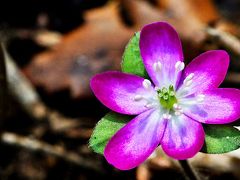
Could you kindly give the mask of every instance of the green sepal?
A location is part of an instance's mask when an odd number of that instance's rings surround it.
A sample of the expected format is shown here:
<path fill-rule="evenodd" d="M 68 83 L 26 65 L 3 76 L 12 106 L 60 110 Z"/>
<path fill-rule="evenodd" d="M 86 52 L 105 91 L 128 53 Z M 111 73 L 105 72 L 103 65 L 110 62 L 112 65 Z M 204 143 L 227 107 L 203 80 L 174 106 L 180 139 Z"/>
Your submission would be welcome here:
<path fill-rule="evenodd" d="M 93 150 L 95 152 L 101 154 L 103 154 L 105 147 L 113 135 L 133 118 L 132 116 L 123 115 L 113 112 L 109 112 L 98 122 L 93 132 L 89 141 L 89 145 Z"/>

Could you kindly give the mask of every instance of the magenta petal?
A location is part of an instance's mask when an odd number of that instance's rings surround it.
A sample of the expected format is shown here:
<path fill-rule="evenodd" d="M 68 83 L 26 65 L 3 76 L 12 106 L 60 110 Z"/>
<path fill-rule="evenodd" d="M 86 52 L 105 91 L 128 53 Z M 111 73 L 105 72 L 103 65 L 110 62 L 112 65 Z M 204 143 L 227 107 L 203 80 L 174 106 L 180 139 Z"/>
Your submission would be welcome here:
<path fill-rule="evenodd" d="M 204 131 L 202 125 L 198 122 L 193 120 L 185 115 L 180 115 L 182 116 L 176 116 L 168 122 L 161 144 L 164 151 L 168 156 L 181 160 L 193 157 L 197 152 L 199 152 L 202 147 L 204 143 L 204 136 L 205 138 Z"/>
<path fill-rule="evenodd" d="M 131 169 L 137 166 L 146 160 L 151 154 L 159 144 L 162 138 L 164 130 L 166 125 L 166 121 L 162 120 L 161 121 L 160 112 L 156 110 L 149 110 L 139 115 L 132 120 L 115 134 L 109 142 L 105 148 L 104 155 L 108 162 L 118 169 L 125 170 Z"/>
<path fill-rule="evenodd" d="M 167 87 L 172 84 L 175 85 L 175 65 L 177 61 L 183 61 L 183 55 L 181 43 L 177 33 L 173 28 L 173 27 L 168 24 L 164 22 L 156 22 L 158 23 L 153 23 L 144 27 L 141 32 L 140 37 L 140 50 L 143 61 L 147 71 L 152 80 L 157 86 L 162 87 L 164 86 Z M 153 66 L 155 62 L 160 62 L 162 65 L 162 70 L 156 73 Z"/>
<path fill-rule="evenodd" d="M 152 86 L 148 89 L 143 88 L 142 83 L 144 79 L 140 77 L 134 75 L 118 72 L 104 72 L 106 73 L 99 74 L 93 77 L 91 81 L 91 86 L 92 90 L 97 98 L 106 106 L 112 110 L 124 114 L 135 115 L 147 110 L 146 106 L 146 100 L 140 100 L 138 101 L 134 100 L 135 96 L 138 95 L 151 96 L 153 97 L 157 95 Z"/>
<path fill-rule="evenodd" d="M 221 84 L 224 79 L 226 75 L 229 64 L 229 56 L 225 51 L 221 50 L 211 50 L 213 51 L 208 51 L 195 58 L 185 69 L 182 76 L 182 82 L 189 74 L 194 73 L 193 79 L 193 82 L 191 86 L 191 91 L 190 93 L 192 94 L 196 92 L 205 91 L 209 89 L 216 88 Z"/>
<path fill-rule="evenodd" d="M 188 116 L 200 122 L 210 124 L 220 124 L 229 123 L 234 121 L 240 118 L 240 90 L 236 89 L 224 88 L 222 89 L 218 88 L 220 89 L 215 89 L 208 91 L 204 93 L 205 97 L 203 102 L 199 104 L 195 105 L 192 105 L 187 108 L 184 108 L 184 113 Z"/>

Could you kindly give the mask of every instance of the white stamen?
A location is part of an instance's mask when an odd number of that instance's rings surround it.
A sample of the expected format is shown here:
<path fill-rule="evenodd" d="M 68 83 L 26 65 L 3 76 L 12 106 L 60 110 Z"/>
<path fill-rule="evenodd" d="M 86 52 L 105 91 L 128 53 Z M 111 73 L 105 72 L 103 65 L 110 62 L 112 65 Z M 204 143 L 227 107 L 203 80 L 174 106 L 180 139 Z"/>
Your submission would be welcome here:
<path fill-rule="evenodd" d="M 173 108 L 176 109 L 177 109 L 179 105 L 175 103 L 174 105 L 173 103 Z"/>
<path fill-rule="evenodd" d="M 153 68 L 155 72 L 160 71 L 162 69 L 162 65 L 161 62 L 157 61 L 159 62 L 155 62 L 153 65 Z"/>
<path fill-rule="evenodd" d="M 177 61 L 175 65 L 176 72 L 177 70 L 178 72 L 183 70 L 185 66 L 185 64 L 183 62 L 179 61 Z"/>
<path fill-rule="evenodd" d="M 149 80 L 145 79 L 144 80 L 142 83 L 142 84 L 145 89 L 149 89 L 151 86 L 151 82 Z"/>
<path fill-rule="evenodd" d="M 201 98 L 205 98 L 205 95 L 201 94 L 200 93 L 197 97 Z"/>
<path fill-rule="evenodd" d="M 192 85 L 191 84 L 193 83 L 192 77 L 193 79 L 194 73 L 190 73 L 184 80 L 183 82 L 184 86 L 184 87 L 188 87 Z"/>
<path fill-rule="evenodd" d="M 194 105 L 200 103 L 202 103 L 205 99 L 205 95 L 201 94 L 198 95 L 193 98 L 181 98 L 179 103 L 181 104 L 188 105 Z"/>
<path fill-rule="evenodd" d="M 178 69 L 179 65 L 180 65 L 181 61 L 177 61 L 175 65 L 175 69 Z"/>
<path fill-rule="evenodd" d="M 200 93 L 197 97 L 197 102 L 203 102 L 205 98 L 205 95 L 201 94 Z"/>
<path fill-rule="evenodd" d="M 178 116 L 182 115 L 183 112 L 181 111 L 175 111 L 175 115 Z"/>
<path fill-rule="evenodd" d="M 143 96 L 139 95 L 136 95 L 134 98 L 135 101 L 139 101 L 139 100 L 143 99 Z"/>
<path fill-rule="evenodd" d="M 179 116 L 180 115 L 183 113 L 182 107 L 178 104 L 176 102 L 173 106 L 173 107 L 175 111 L 175 115 Z"/>
<path fill-rule="evenodd" d="M 158 88 L 156 85 L 154 89 L 157 91 L 160 90 L 159 86 Z"/>
<path fill-rule="evenodd" d="M 169 114 L 163 114 L 162 118 L 163 116 L 163 119 L 168 120 L 170 120 L 172 116 Z"/>
<path fill-rule="evenodd" d="M 144 106 L 147 108 L 153 108 L 154 106 L 154 104 L 153 103 L 149 103 Z"/>
<path fill-rule="evenodd" d="M 173 107 L 174 109 L 178 111 L 178 110 L 182 110 L 181 106 L 176 103 L 173 105 Z"/>
<path fill-rule="evenodd" d="M 185 79 L 185 80 L 189 81 L 190 79 L 191 81 L 194 75 L 194 73 L 190 73 Z"/>
<path fill-rule="evenodd" d="M 189 87 L 192 83 L 193 82 L 190 78 L 190 80 L 185 79 L 184 82 L 183 82 L 186 87 Z"/>
<path fill-rule="evenodd" d="M 179 103 L 183 105 L 192 105 L 197 103 L 197 100 L 193 98 L 182 98 Z"/>

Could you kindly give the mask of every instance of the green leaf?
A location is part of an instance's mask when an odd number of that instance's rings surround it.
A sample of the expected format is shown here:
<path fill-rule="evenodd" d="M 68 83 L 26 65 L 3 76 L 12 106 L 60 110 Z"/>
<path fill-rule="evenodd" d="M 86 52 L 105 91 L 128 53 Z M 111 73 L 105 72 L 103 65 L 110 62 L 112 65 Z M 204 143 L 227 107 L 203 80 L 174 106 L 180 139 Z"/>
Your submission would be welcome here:
<path fill-rule="evenodd" d="M 105 147 L 111 137 L 121 128 L 134 117 L 118 114 L 114 112 L 109 112 L 111 113 L 107 113 L 97 124 L 94 130 L 89 142 L 89 146 L 97 153 L 103 154 Z"/>
<path fill-rule="evenodd" d="M 125 49 L 121 66 L 122 66 L 122 71 L 128 73 L 134 74 L 139 76 L 147 78 L 148 76 L 147 72 L 146 71 L 140 54 L 139 43 L 140 36 L 140 32 L 137 32 L 131 39 Z"/>
<path fill-rule="evenodd" d="M 205 143 L 201 151 L 206 153 L 213 154 L 217 154 L 229 152 L 238 149 L 240 146 L 240 131 L 232 126 L 228 125 L 206 125 L 204 126 L 205 134 Z"/>

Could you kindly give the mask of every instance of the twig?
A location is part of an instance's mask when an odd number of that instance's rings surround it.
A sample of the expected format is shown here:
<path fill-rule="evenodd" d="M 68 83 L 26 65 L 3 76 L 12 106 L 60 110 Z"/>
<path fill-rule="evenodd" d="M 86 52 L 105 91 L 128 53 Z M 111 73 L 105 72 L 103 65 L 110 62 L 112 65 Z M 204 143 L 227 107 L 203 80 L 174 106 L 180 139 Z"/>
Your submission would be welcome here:
<path fill-rule="evenodd" d="M 61 114 L 50 109 L 42 102 L 39 96 L 36 92 L 34 88 L 27 78 L 24 76 L 12 59 L 7 53 L 5 50 L 5 54 L 4 52 L 6 62 L 7 74 L 9 89 L 10 92 L 21 105 L 26 112 L 35 119 L 38 120 L 43 120 L 47 119 L 49 123 L 52 130 L 57 131 L 64 131 L 67 129 L 79 126 L 80 125 L 80 121 L 78 120 L 67 118 L 62 115 Z"/>
<path fill-rule="evenodd" d="M 18 70 L 18 68 L 14 62 L 5 50 L 4 51 L 4 55 L 6 63 L 7 75 L 7 77 L 9 89 L 14 97 L 15 97 L 25 110 L 31 115 L 37 117 L 39 120 L 44 112 L 40 112 L 36 107 L 43 106 L 37 93 L 34 91 L 32 86 L 22 73 Z M 31 105 L 32 107 L 28 106 Z"/>
<path fill-rule="evenodd" d="M 185 174 L 187 179 L 190 180 L 200 180 L 200 179 L 194 171 L 192 167 L 190 165 L 187 160 L 179 160 L 179 162 Z"/>
<path fill-rule="evenodd" d="M 4 55 L 3 48 L 1 44 L 0 49 L 0 119 L 1 117 L 0 121 L 4 120 L 6 116 L 6 112 L 7 108 L 6 109 L 7 103 L 7 90 L 6 73 L 6 69 Z"/>
<path fill-rule="evenodd" d="M 55 156 L 69 162 L 74 164 L 83 168 L 90 169 L 100 173 L 104 173 L 104 171 L 102 168 L 101 164 L 98 162 L 93 161 L 89 159 L 85 159 L 81 157 L 77 154 L 76 153 L 65 150 L 62 146 L 58 145 L 51 145 L 33 138 L 22 136 L 13 133 L 7 132 L 3 132 L 5 133 L 2 133 L 0 138 L 2 142 L 6 143 L 7 144 L 21 147 L 33 151 L 38 151 L 43 152 L 47 154 Z"/>
<path fill-rule="evenodd" d="M 239 55 L 240 55 L 240 40 L 233 35 L 229 33 L 225 32 L 215 28 L 209 27 L 206 28 L 206 33 L 211 37 L 223 44 L 223 45 L 227 47 L 235 53 Z"/>

